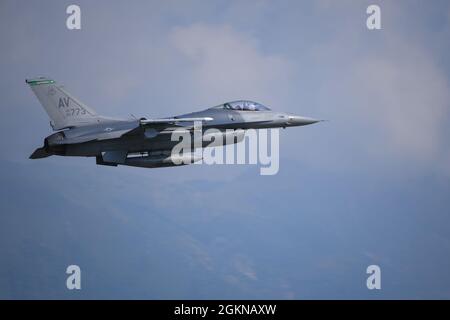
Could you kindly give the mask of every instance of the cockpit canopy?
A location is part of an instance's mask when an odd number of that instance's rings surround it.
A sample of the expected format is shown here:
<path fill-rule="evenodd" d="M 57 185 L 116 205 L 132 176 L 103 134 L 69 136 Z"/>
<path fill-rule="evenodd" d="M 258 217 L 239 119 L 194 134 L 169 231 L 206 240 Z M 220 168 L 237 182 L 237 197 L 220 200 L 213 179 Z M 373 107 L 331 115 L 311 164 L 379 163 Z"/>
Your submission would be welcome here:
<path fill-rule="evenodd" d="M 216 108 L 221 108 L 229 110 L 246 111 L 267 111 L 271 110 L 267 107 L 263 105 L 256 102 L 244 100 L 238 100 L 240 101 L 235 101 L 226 103 L 222 105 L 215 107 Z"/>

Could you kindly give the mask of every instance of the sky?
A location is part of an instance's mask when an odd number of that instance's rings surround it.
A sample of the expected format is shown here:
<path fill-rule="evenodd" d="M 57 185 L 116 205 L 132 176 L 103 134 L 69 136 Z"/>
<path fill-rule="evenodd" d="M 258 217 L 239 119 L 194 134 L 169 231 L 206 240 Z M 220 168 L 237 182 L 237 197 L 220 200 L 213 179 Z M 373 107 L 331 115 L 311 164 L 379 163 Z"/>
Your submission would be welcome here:
<path fill-rule="evenodd" d="M 446 1 L 262 1 L 41 1 L 37 2 L 0 0 L 0 90 L 2 115 L 0 122 L 0 299 L 440 299 L 450 299 L 450 125 L 450 4 Z M 120 117 L 163 117 L 190 112 L 238 99 L 255 100 L 274 109 L 330 121 L 280 131 L 280 169 L 277 175 L 261 176 L 257 165 L 200 165 L 153 169 L 95 166 L 95 159 L 52 157 L 40 160 L 27 159 L 51 132 L 47 115 L 23 80 L 44 75 L 64 84 L 66 89 L 101 115 Z M 67 290 L 65 269 L 72 264 L 81 266 L 82 290 Z M 72 3 L 81 7 L 81 30 L 66 29 L 66 7 Z M 381 7 L 381 30 L 366 29 L 366 8 L 373 3 Z M 377 264 L 381 270 L 381 290 L 368 290 L 366 267 Z"/>

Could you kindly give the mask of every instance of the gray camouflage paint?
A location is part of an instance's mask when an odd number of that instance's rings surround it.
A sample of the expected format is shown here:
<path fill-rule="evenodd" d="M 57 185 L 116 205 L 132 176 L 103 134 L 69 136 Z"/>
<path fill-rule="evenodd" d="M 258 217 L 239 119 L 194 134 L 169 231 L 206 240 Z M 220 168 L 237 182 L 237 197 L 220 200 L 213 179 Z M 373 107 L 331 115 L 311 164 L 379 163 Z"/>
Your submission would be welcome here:
<path fill-rule="evenodd" d="M 29 158 L 33 159 L 44 158 L 52 155 L 96 157 L 97 164 L 114 166 L 121 165 L 128 165 L 144 167 L 157 167 L 174 166 L 170 154 L 171 149 L 180 142 L 171 140 L 172 133 L 177 130 L 189 131 L 193 136 L 194 124 L 193 118 L 203 122 L 202 128 L 203 132 L 212 128 L 220 130 L 224 141 L 226 129 L 253 129 L 301 126 L 315 123 L 320 120 L 279 112 L 275 112 L 257 103 L 243 100 L 227 103 L 200 111 L 163 119 L 114 119 L 101 116 L 74 97 L 53 80 L 45 78 L 38 78 L 26 80 L 51 119 L 52 128 L 57 132 L 45 138 L 43 147 L 37 149 Z M 157 154 L 138 158 L 131 158 L 127 156 L 136 153 Z M 241 110 L 232 110 L 230 105 L 241 107 Z M 236 143 L 242 140 L 243 136 L 232 141 Z M 203 142 L 203 147 L 207 146 L 210 142 Z M 256 110 L 256 106 L 260 106 L 261 110 Z M 249 104 L 253 109 L 249 109 Z"/>

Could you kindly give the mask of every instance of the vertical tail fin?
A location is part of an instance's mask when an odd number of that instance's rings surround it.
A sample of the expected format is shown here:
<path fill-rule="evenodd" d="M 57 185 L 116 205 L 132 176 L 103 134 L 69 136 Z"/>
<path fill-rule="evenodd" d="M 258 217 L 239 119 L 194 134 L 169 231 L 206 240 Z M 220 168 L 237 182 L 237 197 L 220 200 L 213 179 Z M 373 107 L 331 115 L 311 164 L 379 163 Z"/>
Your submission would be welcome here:
<path fill-rule="evenodd" d="M 99 118 L 96 112 L 79 101 L 54 81 L 50 79 L 41 77 L 42 78 L 28 79 L 25 81 L 30 87 L 47 113 L 51 120 L 51 125 L 54 131 L 70 127 L 73 127 L 91 124 L 98 122 Z"/>

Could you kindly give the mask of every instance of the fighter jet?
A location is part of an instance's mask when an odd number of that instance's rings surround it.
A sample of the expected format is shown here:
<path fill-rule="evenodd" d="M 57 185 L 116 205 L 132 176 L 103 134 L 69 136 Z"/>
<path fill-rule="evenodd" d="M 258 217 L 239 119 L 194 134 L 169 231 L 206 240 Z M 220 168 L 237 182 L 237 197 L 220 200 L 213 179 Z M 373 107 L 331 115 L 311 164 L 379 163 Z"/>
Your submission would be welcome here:
<path fill-rule="evenodd" d="M 28 84 L 49 116 L 51 126 L 55 132 L 44 139 L 44 146 L 35 150 L 31 155 L 29 159 L 38 159 L 54 155 L 65 156 L 72 156 L 95 157 L 98 165 L 118 166 L 122 165 L 151 168 L 172 166 L 191 163 L 185 159 L 175 159 L 171 151 L 178 141 L 172 141 L 171 136 L 176 131 L 182 130 L 194 135 L 195 130 L 199 130 L 199 122 L 202 133 L 211 128 L 217 129 L 223 137 L 224 145 L 230 141 L 234 144 L 243 140 L 246 129 L 275 128 L 310 125 L 321 120 L 285 113 L 272 111 L 268 107 L 256 102 L 245 100 L 229 102 L 200 111 L 166 118 L 148 118 L 116 119 L 102 116 L 81 102 L 53 80 L 45 77 L 25 79 Z M 192 155 L 181 155 L 188 158 L 194 162 L 200 159 L 192 159 Z M 234 135 L 232 140 L 225 138 L 230 134 Z M 206 147 L 207 143 L 203 141 L 199 147 Z"/>

